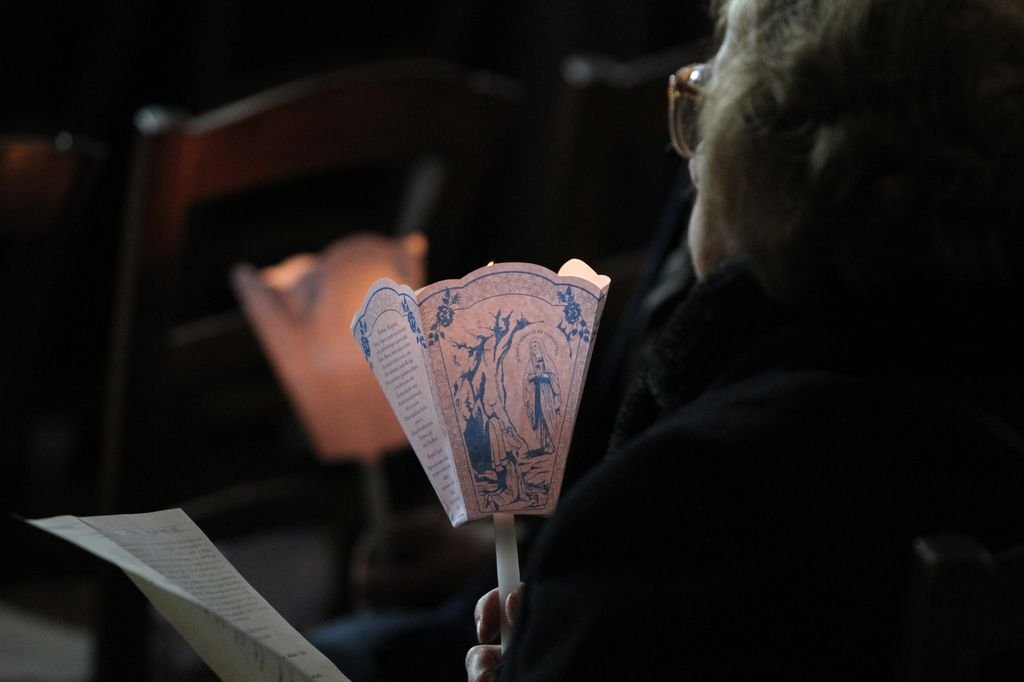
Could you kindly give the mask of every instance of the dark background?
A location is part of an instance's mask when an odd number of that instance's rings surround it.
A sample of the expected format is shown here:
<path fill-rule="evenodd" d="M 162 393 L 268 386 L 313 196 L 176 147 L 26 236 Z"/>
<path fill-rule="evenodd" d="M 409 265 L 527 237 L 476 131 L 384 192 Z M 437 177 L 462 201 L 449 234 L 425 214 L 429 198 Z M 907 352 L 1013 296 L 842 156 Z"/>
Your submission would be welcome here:
<path fill-rule="evenodd" d="M 599 54 L 625 63 L 682 45 L 710 32 L 705 1 L 646 0 L 475 2 L 460 0 L 412 3 L 383 0 L 260 2 L 188 2 L 161 0 L 87 1 L 3 2 L 0 19 L 0 136 L 68 132 L 103 146 L 107 153 L 80 211 L 71 248 L 58 273 L 53 307 L 33 316 L 34 334 L 15 333 L 27 323 L 8 311 L 3 313 L 4 363 L 0 465 L 1 510 L 27 516 L 96 513 L 96 477 L 118 254 L 136 111 L 153 103 L 194 115 L 292 79 L 353 64 L 416 57 L 435 57 L 512 79 L 523 86 L 524 100 L 486 198 L 486 223 L 496 261 L 531 260 L 553 268 L 575 253 L 545 253 L 542 214 L 547 200 L 542 171 L 556 162 L 547 143 L 562 78 L 559 67 L 573 53 Z M 656 150 L 653 166 L 646 157 L 615 171 L 616 196 L 603 219 L 622 226 L 587 246 L 608 260 L 648 242 L 679 164 L 666 146 Z M 91 570 L 78 553 L 41 538 L 7 515 L 0 524 L 0 542 L 14 544 L 18 552 L 0 551 L 0 596 L 13 596 L 24 605 L 33 597 L 20 586 L 25 577 Z M 0 278 L 0 306 L 28 295 L 8 278 Z M 8 268 L 14 252 L 0 224 L 0 268 Z M 620 308 L 629 291 L 616 290 Z"/>
<path fill-rule="evenodd" d="M 55 485 L 70 485 L 72 494 L 85 493 L 74 481 L 89 476 L 95 454 L 127 164 L 136 110 L 154 103 L 191 113 L 200 113 L 249 93 L 311 73 L 374 60 L 427 56 L 447 59 L 515 79 L 525 87 L 525 99 L 496 184 L 487 202 L 498 260 L 532 259 L 553 268 L 570 254 L 538 254 L 533 244 L 543 243 L 533 231 L 544 196 L 540 170 L 549 161 L 544 143 L 563 59 L 572 52 L 599 53 L 625 62 L 678 45 L 708 32 L 704 2 L 610 1 L 579 3 L 560 0 L 489 3 L 449 0 L 427 3 L 362 0 L 329 3 L 297 0 L 288 3 L 135 1 L 71 2 L 39 0 L 4 3 L 0 32 L 0 134 L 71 132 L 103 143 L 109 152 L 77 226 L 73 255 L 62 272 L 60 308 L 48 314 L 47 341 L 24 360 L 40 367 L 32 414 L 4 427 L 22 435 L 4 440 L 29 450 L 21 461 L 49 462 L 46 473 L 66 480 L 34 480 L 32 471 L 7 472 L 16 504 L 4 506 L 28 514 L 87 511 L 88 498 L 45 493 Z M 632 203 L 623 239 L 642 240 L 655 223 L 660 206 L 657 200 Z M 650 174 L 623 171 L 622 182 L 634 185 L 637 193 L 661 197 L 672 160 Z M 598 252 L 613 254 L 621 243 L 600 244 Z M 19 296 L 15 289 L 1 295 Z"/>

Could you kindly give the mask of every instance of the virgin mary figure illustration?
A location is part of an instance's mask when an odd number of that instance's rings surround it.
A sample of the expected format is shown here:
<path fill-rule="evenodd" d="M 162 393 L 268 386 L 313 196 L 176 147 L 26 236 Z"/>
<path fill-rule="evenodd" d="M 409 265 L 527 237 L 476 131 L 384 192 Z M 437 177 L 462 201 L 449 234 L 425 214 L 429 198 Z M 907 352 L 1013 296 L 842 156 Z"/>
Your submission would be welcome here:
<path fill-rule="evenodd" d="M 536 435 L 542 452 L 546 454 L 554 451 L 555 447 L 554 435 L 557 431 L 557 419 L 560 415 L 560 392 L 559 383 L 552 365 L 539 338 L 532 338 L 529 343 L 529 358 L 524 376 L 523 397 L 531 427 Z"/>

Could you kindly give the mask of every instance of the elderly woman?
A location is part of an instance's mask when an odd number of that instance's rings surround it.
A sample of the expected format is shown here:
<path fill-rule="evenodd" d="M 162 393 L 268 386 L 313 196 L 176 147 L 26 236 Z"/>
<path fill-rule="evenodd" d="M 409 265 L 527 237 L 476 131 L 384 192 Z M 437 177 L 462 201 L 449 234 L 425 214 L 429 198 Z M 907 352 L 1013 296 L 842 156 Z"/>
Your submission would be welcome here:
<path fill-rule="evenodd" d="M 717 7 L 724 40 L 711 63 L 682 69 L 671 81 L 672 141 L 689 162 L 697 193 L 688 239 L 700 283 L 669 319 L 621 414 L 607 459 L 567 494 L 533 551 L 505 659 L 494 645 L 475 647 L 466 658 L 470 679 L 529 680 L 622 679 L 887 679 L 895 665 L 912 539 L 929 531 L 954 530 L 970 533 L 995 550 L 1024 540 L 1024 337 L 1018 329 L 1024 289 L 1024 7 L 1010 0 L 728 0 Z M 477 607 L 481 642 L 496 632 L 497 600 L 492 592 Z"/>

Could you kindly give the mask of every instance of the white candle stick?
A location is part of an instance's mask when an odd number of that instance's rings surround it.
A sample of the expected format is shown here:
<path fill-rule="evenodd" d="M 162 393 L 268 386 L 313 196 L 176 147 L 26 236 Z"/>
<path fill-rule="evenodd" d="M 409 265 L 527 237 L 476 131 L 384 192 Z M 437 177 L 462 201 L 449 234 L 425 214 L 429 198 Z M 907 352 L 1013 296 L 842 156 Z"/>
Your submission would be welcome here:
<path fill-rule="evenodd" d="M 509 513 L 495 513 L 493 517 L 498 580 L 499 586 L 499 608 L 501 621 L 501 641 L 502 653 L 506 650 L 511 634 L 511 630 L 505 607 L 508 595 L 520 585 L 520 577 L 518 553 L 515 528 L 514 515 Z"/>

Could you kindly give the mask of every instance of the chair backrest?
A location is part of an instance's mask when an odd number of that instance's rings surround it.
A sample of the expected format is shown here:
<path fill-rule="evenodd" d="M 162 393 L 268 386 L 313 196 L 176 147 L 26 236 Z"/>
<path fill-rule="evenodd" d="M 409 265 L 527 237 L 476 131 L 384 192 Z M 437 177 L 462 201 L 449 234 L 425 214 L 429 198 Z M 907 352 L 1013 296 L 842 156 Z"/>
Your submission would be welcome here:
<path fill-rule="evenodd" d="M 604 317 L 610 321 L 617 318 L 643 265 L 659 217 L 673 185 L 680 162 L 668 144 L 666 87 L 668 76 L 681 66 L 708 56 L 710 41 L 703 39 L 625 63 L 600 55 L 573 54 L 562 64 L 562 82 L 552 126 L 548 166 L 545 172 L 545 201 L 540 213 L 546 252 L 556 258 L 579 257 L 612 276 L 614 283 Z"/>
<path fill-rule="evenodd" d="M 161 497 L 138 487 L 168 448 L 167 436 L 181 442 L 180 431 L 211 397 L 210 382 L 219 371 L 237 377 L 244 367 L 261 365 L 270 384 L 272 377 L 236 306 L 226 279 L 231 266 L 241 260 L 265 266 L 300 251 L 316 251 L 343 234 L 356 231 L 423 231 L 436 246 L 429 259 L 431 276 L 456 276 L 465 265 L 482 263 L 485 247 L 471 236 L 484 185 L 519 95 L 515 85 L 493 76 L 467 73 L 449 63 L 413 61 L 355 67 L 294 82 L 190 119 L 146 108 L 136 117 L 139 134 L 130 182 L 113 343 L 103 466 L 102 509 L 121 511 L 138 499 L 152 505 Z M 236 447 L 223 457 L 252 462 L 241 423 L 233 423 L 234 433 L 223 433 L 217 447 Z M 249 391 L 243 402 L 258 404 L 260 393 Z M 217 486 L 206 470 L 202 485 Z M 176 413 L 170 403 L 193 405 Z"/>
<path fill-rule="evenodd" d="M 653 220 L 657 216 L 679 160 L 668 145 L 666 84 L 669 75 L 682 65 L 705 57 L 710 49 L 710 41 L 700 40 L 627 62 L 618 61 L 604 55 L 574 54 L 565 59 L 561 68 L 561 86 L 551 132 L 550 163 L 545 177 L 558 191 L 548 191 L 543 224 L 560 228 L 553 235 L 576 249 L 595 252 L 626 243 L 633 247 L 646 246 L 650 231 L 632 234 L 639 226 L 631 218 L 639 211 Z M 614 207 L 625 199 L 626 206 Z"/>
<path fill-rule="evenodd" d="M 936 534 L 915 539 L 913 546 L 913 570 L 906 616 L 904 639 L 897 677 L 898 682 L 992 682 L 1024 679 L 1024 545 L 994 555 L 972 537 L 961 534 Z"/>

